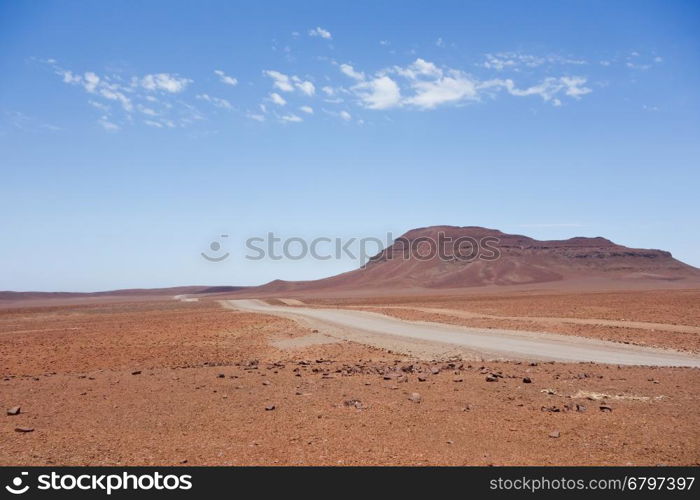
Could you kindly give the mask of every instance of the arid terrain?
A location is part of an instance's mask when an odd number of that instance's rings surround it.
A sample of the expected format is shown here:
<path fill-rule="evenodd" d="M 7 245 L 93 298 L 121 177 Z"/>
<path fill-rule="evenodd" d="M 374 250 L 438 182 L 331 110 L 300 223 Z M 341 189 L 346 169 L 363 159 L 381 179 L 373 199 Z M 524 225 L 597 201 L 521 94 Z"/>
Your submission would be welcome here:
<path fill-rule="evenodd" d="M 287 318 L 223 307 L 237 293 L 212 295 L 84 297 L 5 302 L 0 310 L 0 402 L 10 414 L 2 415 L 0 465 L 118 464 L 285 464 L 483 465 L 550 464 L 615 465 L 700 464 L 700 369 L 577 363 L 483 360 L 477 355 L 415 351 L 398 343 L 377 345 Z M 693 356 L 700 352 L 700 291 L 696 288 L 592 292 L 520 289 L 420 294 L 334 297 L 281 295 L 266 301 L 292 307 L 359 309 L 405 319 L 489 329 L 525 330 L 677 350 Z"/>

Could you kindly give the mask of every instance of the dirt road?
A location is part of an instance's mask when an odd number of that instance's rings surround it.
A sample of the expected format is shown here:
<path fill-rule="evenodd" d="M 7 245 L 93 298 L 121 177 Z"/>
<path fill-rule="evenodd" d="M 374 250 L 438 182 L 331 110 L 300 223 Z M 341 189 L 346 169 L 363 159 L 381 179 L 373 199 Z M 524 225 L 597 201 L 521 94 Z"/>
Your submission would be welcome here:
<path fill-rule="evenodd" d="M 552 334 L 507 330 L 470 328 L 436 323 L 407 321 L 371 312 L 342 309 L 295 307 L 269 304 L 259 300 L 250 299 L 221 301 L 225 307 L 292 318 L 313 325 L 327 335 L 386 348 L 407 351 L 429 357 L 438 352 L 442 354 L 464 352 L 486 359 L 504 359 L 602 363 L 624 365 L 673 366 L 700 367 L 700 357 L 670 350 L 634 346 L 592 339 Z"/>

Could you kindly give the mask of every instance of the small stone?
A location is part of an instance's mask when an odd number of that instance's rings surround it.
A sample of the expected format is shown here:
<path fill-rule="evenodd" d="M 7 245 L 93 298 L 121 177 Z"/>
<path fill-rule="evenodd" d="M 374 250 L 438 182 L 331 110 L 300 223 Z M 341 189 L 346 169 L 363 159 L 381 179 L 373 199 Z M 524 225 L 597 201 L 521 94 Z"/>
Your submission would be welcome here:
<path fill-rule="evenodd" d="M 314 330 L 313 328 L 312 333 L 319 333 L 319 330 L 315 329 Z"/>
<path fill-rule="evenodd" d="M 11 408 L 10 407 L 7 411 L 7 415 L 9 416 L 12 416 L 19 415 L 21 410 L 20 406 L 16 406 Z"/>
<path fill-rule="evenodd" d="M 599 407 L 600 411 L 605 412 L 612 412 L 612 407 L 608 405 L 600 405 Z"/>
<path fill-rule="evenodd" d="M 28 427 L 16 427 L 15 430 L 16 432 L 25 433 L 33 432 L 34 430 L 34 428 Z"/>
<path fill-rule="evenodd" d="M 410 394 L 411 395 L 407 398 L 411 401 L 415 403 L 419 403 L 422 401 L 422 397 L 419 393 L 415 392 L 414 392 Z"/>
<path fill-rule="evenodd" d="M 446 444 L 451 445 L 455 442 L 452 440 L 448 440 L 447 439 Z"/>
<path fill-rule="evenodd" d="M 491 374 L 484 379 L 488 382 L 495 382 L 497 381 L 497 377 L 496 377 Z"/>
<path fill-rule="evenodd" d="M 585 405 L 577 404 L 575 406 L 576 411 L 579 412 L 585 412 L 587 408 Z"/>
<path fill-rule="evenodd" d="M 139 375 L 143 372 L 140 370 L 136 370 L 138 371 L 132 371 L 131 374 L 134 375 Z"/>
<path fill-rule="evenodd" d="M 532 381 L 530 377 L 524 377 L 522 380 L 523 383 L 528 384 L 532 383 Z"/>
<path fill-rule="evenodd" d="M 452 379 L 454 380 L 452 381 L 457 382 L 463 382 L 463 378 L 459 377 L 456 377 Z"/>
<path fill-rule="evenodd" d="M 221 373 L 220 373 L 216 376 L 219 378 L 225 378 L 225 374 Z"/>
<path fill-rule="evenodd" d="M 270 385 L 270 381 L 268 380 L 264 380 L 262 383 L 262 385 L 266 386 Z"/>
<path fill-rule="evenodd" d="M 427 381 L 427 377 L 423 376 L 420 376 L 417 378 L 419 382 L 423 382 Z"/>
<path fill-rule="evenodd" d="M 266 411 L 272 411 L 276 409 L 276 407 L 273 403 L 272 405 L 267 405 L 265 408 Z"/>
<path fill-rule="evenodd" d="M 433 375 L 436 375 L 440 373 L 440 368 L 438 367 L 432 367 L 431 370 L 430 370 Z"/>
<path fill-rule="evenodd" d="M 552 438 L 559 438 L 560 436 L 560 431 L 556 430 L 558 431 L 554 431 L 550 433 L 549 432 L 549 437 Z"/>

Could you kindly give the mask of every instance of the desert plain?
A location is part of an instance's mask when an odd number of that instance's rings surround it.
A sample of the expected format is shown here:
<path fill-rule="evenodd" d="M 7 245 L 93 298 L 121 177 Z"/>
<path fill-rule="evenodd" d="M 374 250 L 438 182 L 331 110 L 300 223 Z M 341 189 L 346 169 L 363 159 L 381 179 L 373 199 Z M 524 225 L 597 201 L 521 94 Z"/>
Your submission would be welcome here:
<path fill-rule="evenodd" d="M 639 366 L 599 363 L 495 358 L 465 351 L 434 351 L 387 338 L 379 342 L 301 319 L 236 308 L 240 293 L 225 293 L 131 295 L 3 301 L 0 307 L 0 402 L 2 406 L 0 460 L 1 465 L 666 465 L 700 465 L 700 369 L 692 367 Z M 700 359 L 700 289 L 694 288 L 576 290 L 518 287 L 492 291 L 475 289 L 446 293 L 269 296 L 260 298 L 264 304 L 306 308 L 359 310 L 407 321 L 477 328 L 484 332 L 502 329 L 602 340 L 633 348 L 662 348 Z"/>

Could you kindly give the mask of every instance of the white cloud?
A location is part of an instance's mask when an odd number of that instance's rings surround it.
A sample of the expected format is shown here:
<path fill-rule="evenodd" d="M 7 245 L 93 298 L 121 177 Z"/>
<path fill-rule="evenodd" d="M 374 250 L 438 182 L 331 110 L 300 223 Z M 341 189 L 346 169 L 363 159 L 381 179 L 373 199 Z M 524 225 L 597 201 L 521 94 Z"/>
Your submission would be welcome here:
<path fill-rule="evenodd" d="M 340 112 L 339 115 L 343 120 L 348 121 L 352 119 L 352 117 L 350 113 L 344 110 Z"/>
<path fill-rule="evenodd" d="M 370 109 L 386 109 L 400 105 L 401 99 L 400 89 L 397 83 L 388 76 L 381 76 L 369 81 L 361 83 L 352 88 L 357 92 L 364 106 Z"/>
<path fill-rule="evenodd" d="M 226 75 L 224 71 L 220 70 L 214 70 L 214 73 L 219 76 L 221 82 L 228 85 L 235 86 L 238 84 L 238 80 L 234 77 Z"/>
<path fill-rule="evenodd" d="M 365 79 L 364 73 L 355 71 L 352 65 L 346 64 L 341 64 L 340 69 L 342 73 L 356 80 L 360 81 Z"/>
<path fill-rule="evenodd" d="M 264 122 L 265 120 L 265 116 L 261 114 L 249 113 L 246 116 L 251 119 L 260 122 Z"/>
<path fill-rule="evenodd" d="M 121 92 L 107 88 L 101 88 L 99 92 L 104 98 L 117 101 L 121 103 L 124 110 L 128 112 L 132 111 L 133 107 L 132 101 Z"/>
<path fill-rule="evenodd" d="M 141 80 L 141 86 L 147 90 L 159 90 L 174 93 L 182 92 L 192 81 L 188 79 L 179 77 L 179 76 L 166 73 L 160 73 L 156 74 L 151 74 L 144 76 Z"/>
<path fill-rule="evenodd" d="M 158 128 L 163 128 L 163 124 L 160 123 L 155 121 L 149 120 L 144 120 L 144 124 L 145 124 L 151 127 Z"/>
<path fill-rule="evenodd" d="M 578 99 L 582 96 L 592 92 L 590 88 L 582 86 L 587 82 L 586 78 L 580 77 L 562 77 L 558 80 L 565 86 L 565 95 Z"/>
<path fill-rule="evenodd" d="M 282 96 L 277 93 L 274 92 L 269 94 L 269 99 L 274 103 L 278 105 L 282 106 L 286 105 L 286 101 Z"/>
<path fill-rule="evenodd" d="M 332 39 L 332 36 L 330 32 L 320 27 L 315 27 L 317 28 L 311 29 L 308 32 L 309 36 L 315 37 L 319 37 L 325 39 Z"/>
<path fill-rule="evenodd" d="M 299 109 L 305 113 L 309 114 L 313 114 L 314 112 L 313 108 L 309 106 L 301 106 Z"/>
<path fill-rule="evenodd" d="M 308 81 L 301 81 L 294 84 L 301 91 L 305 94 L 309 96 L 313 96 L 315 93 L 315 87 L 312 82 Z"/>
<path fill-rule="evenodd" d="M 302 118 L 296 115 L 292 114 L 288 114 L 281 117 L 279 118 L 283 121 L 286 122 L 302 122 L 303 120 Z"/>
<path fill-rule="evenodd" d="M 436 40 L 435 45 L 438 47 L 442 48 L 446 45 L 445 44 L 444 40 L 440 37 Z"/>
<path fill-rule="evenodd" d="M 273 70 L 265 70 L 263 73 L 267 76 L 273 79 L 273 86 L 284 92 L 291 92 L 295 89 L 291 81 L 290 77 L 280 72 Z"/>
<path fill-rule="evenodd" d="M 158 114 L 156 111 L 151 108 L 141 105 L 139 105 L 138 108 L 140 112 L 149 116 L 157 116 Z"/>
<path fill-rule="evenodd" d="M 508 93 L 514 96 L 522 97 L 535 95 L 539 96 L 545 101 L 550 101 L 555 105 L 560 105 L 562 101 L 554 96 L 562 93 L 575 99 L 579 99 L 593 90 L 584 86 L 587 81 L 584 77 L 575 77 L 548 77 L 538 84 L 522 89 L 517 88 L 513 80 L 509 79 L 503 80 L 492 80 L 484 82 L 480 85 L 480 89 L 497 88 L 505 88 Z"/>
<path fill-rule="evenodd" d="M 210 103 L 217 107 L 224 109 L 229 109 L 229 110 L 233 108 L 231 104 L 228 100 L 221 98 L 211 96 L 207 94 L 198 94 L 196 98 Z"/>
<path fill-rule="evenodd" d="M 59 73 L 63 78 L 63 82 L 65 83 L 74 84 L 78 84 L 82 81 L 82 77 L 78 75 L 74 75 L 71 71 L 66 70 L 64 71 L 60 71 Z"/>
<path fill-rule="evenodd" d="M 443 76 L 431 81 L 421 80 L 417 80 L 412 83 L 412 88 L 416 91 L 413 96 L 405 100 L 406 104 L 411 104 L 423 109 L 432 109 L 440 105 L 450 103 L 458 103 L 465 100 L 478 100 L 478 94 L 475 81 L 466 75 L 456 70 L 451 70 L 449 76 Z"/>
<path fill-rule="evenodd" d="M 503 52 L 495 54 L 485 54 L 485 62 L 481 65 L 486 68 L 501 71 L 508 69 L 518 71 L 522 68 L 527 68 L 532 69 L 546 64 L 555 65 L 583 65 L 588 63 L 585 60 L 577 59 L 554 54 L 539 56 L 515 52 Z"/>
<path fill-rule="evenodd" d="M 109 120 L 107 116 L 102 116 L 98 122 L 106 131 L 113 132 L 120 130 L 120 126 L 110 121 Z"/>
<path fill-rule="evenodd" d="M 104 112 L 108 112 L 111 108 L 107 105 L 96 101 L 90 100 L 89 99 L 88 103 L 95 108 Z"/>
<path fill-rule="evenodd" d="M 627 67 L 631 69 L 646 70 L 650 69 L 652 66 L 649 64 L 639 64 L 628 61 L 626 64 Z"/>
<path fill-rule="evenodd" d="M 435 64 L 424 60 L 418 57 L 413 63 L 406 67 L 395 66 L 392 70 L 402 76 L 412 80 L 418 79 L 420 77 L 435 77 L 433 78 L 441 77 L 443 74 L 442 70 L 438 68 Z"/>
<path fill-rule="evenodd" d="M 295 88 L 307 95 L 312 96 L 315 92 L 315 87 L 312 82 L 303 80 L 297 76 L 289 76 L 278 71 L 274 70 L 265 70 L 263 73 L 272 79 L 274 87 L 284 92 L 293 92 Z"/>
<path fill-rule="evenodd" d="M 84 76 L 85 81 L 84 86 L 86 91 L 93 93 L 99 84 L 100 80 L 99 76 L 92 72 L 86 72 Z"/>

